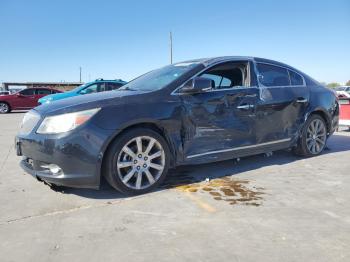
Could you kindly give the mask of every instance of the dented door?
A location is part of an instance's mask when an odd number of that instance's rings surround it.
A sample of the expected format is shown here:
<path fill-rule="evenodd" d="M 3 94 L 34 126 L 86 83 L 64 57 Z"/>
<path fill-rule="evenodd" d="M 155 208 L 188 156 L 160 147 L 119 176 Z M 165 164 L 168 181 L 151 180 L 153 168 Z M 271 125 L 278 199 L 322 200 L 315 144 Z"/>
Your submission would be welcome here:
<path fill-rule="evenodd" d="M 219 152 L 237 147 L 256 144 L 255 125 L 255 110 L 259 92 L 258 88 L 248 87 L 246 88 L 233 88 L 229 90 L 220 90 L 210 91 L 199 94 L 182 96 L 183 104 L 186 111 L 183 126 L 183 135 L 185 158 L 201 157 L 204 156 L 219 159 L 224 156 Z"/>
<path fill-rule="evenodd" d="M 289 139 L 291 139 L 295 137 L 303 123 L 309 101 L 309 89 L 305 86 L 286 86 L 284 87 L 262 87 L 262 97 L 257 105 L 256 116 L 257 142 L 258 144 L 268 142 Z"/>

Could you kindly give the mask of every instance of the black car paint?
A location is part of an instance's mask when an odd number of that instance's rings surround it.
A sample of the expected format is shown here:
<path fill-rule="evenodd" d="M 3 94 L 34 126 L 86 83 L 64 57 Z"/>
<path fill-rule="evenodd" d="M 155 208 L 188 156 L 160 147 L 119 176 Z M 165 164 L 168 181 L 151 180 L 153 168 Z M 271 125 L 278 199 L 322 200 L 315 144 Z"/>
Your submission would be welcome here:
<path fill-rule="evenodd" d="M 129 128 L 140 126 L 152 128 L 161 133 L 168 143 L 172 154 L 171 166 L 205 163 L 287 148 L 295 145 L 308 115 L 317 112 L 326 119 L 329 134 L 333 133 L 338 123 L 338 107 L 336 98 L 331 91 L 323 87 L 303 73 L 285 64 L 265 59 L 245 57 L 223 57 L 196 61 L 202 62 L 197 67 L 162 89 L 153 92 L 120 90 L 75 97 L 40 106 L 35 109 L 41 116 L 41 120 L 29 135 L 18 135 L 16 139 L 20 144 L 22 153 L 26 158 L 33 159 L 33 166 L 24 161 L 20 164 L 27 172 L 49 183 L 78 187 L 99 188 L 103 157 L 110 143 Z M 225 90 L 211 91 L 193 95 L 181 94 L 181 86 L 192 77 L 213 66 L 228 61 L 249 61 L 251 88 L 233 88 Z M 45 135 L 34 133 L 43 118 L 47 116 L 78 111 L 98 107 L 102 108 L 89 122 L 69 132 L 56 135 Z M 259 87 L 255 62 L 268 63 L 292 69 L 303 76 L 307 85 L 303 87 Z M 55 177 L 39 167 L 40 162 L 57 164 L 64 170 L 64 174 Z M 255 106 L 247 109 L 238 109 L 237 107 L 251 104 Z M 306 99 L 308 103 L 299 103 L 296 99 Z M 281 142 L 270 143 L 277 140 Z"/>

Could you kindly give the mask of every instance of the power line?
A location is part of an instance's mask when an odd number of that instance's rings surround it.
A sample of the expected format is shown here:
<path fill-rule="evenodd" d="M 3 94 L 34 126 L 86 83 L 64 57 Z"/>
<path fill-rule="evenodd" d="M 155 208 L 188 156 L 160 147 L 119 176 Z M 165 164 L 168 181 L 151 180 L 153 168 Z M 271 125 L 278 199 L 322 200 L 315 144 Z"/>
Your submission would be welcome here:
<path fill-rule="evenodd" d="M 172 35 L 172 31 L 170 31 L 170 36 L 169 34 L 170 38 L 170 64 L 174 63 L 173 62 L 173 42 Z"/>

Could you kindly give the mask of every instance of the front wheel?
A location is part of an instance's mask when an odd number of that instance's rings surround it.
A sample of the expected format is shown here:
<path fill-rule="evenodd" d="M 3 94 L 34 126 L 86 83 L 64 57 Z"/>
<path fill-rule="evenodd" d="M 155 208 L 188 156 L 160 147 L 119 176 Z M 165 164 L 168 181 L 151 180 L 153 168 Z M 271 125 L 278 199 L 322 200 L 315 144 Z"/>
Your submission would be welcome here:
<path fill-rule="evenodd" d="M 326 125 L 324 120 L 321 116 L 317 115 L 311 115 L 305 124 L 302 133 L 295 151 L 299 155 L 308 157 L 318 155 L 323 151 L 326 145 L 327 137 L 327 130 Z"/>
<path fill-rule="evenodd" d="M 114 141 L 109 148 L 104 165 L 104 175 L 111 186 L 125 194 L 142 194 L 150 191 L 159 185 L 164 179 L 167 173 L 169 165 L 170 155 L 169 149 L 167 143 L 163 137 L 153 130 L 141 128 L 133 129 L 123 134 Z"/>

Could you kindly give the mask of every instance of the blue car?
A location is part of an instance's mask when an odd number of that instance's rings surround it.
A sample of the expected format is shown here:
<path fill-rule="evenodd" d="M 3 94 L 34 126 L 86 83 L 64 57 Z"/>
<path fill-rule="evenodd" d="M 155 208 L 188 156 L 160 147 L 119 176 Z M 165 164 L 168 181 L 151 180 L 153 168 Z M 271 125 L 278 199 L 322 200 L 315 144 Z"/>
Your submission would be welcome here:
<path fill-rule="evenodd" d="M 49 103 L 54 101 L 76 96 L 81 95 L 89 94 L 106 91 L 116 90 L 128 82 L 123 81 L 123 80 L 118 79 L 120 80 L 109 80 L 97 79 L 97 80 L 87 83 L 83 85 L 79 86 L 72 90 L 67 92 L 54 94 L 46 96 L 38 100 L 39 105 L 42 104 Z"/>

